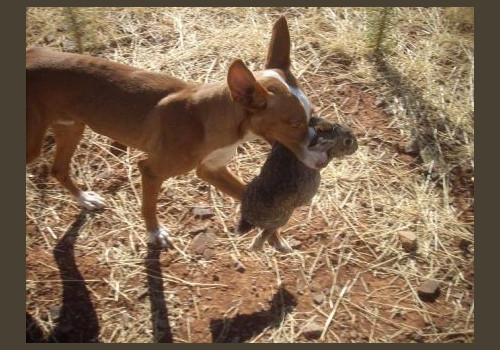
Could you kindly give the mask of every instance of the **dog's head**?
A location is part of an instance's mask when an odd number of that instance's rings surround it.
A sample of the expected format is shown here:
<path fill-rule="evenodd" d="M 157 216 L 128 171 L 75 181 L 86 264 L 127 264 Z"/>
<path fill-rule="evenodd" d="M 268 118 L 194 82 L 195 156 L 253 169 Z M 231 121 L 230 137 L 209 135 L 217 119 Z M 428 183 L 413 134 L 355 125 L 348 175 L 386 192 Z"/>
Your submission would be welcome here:
<path fill-rule="evenodd" d="M 264 71 L 257 72 L 254 76 L 241 60 L 235 60 L 231 65 L 228 72 L 227 80 L 232 99 L 246 110 L 249 120 L 247 124 L 251 132 L 271 142 L 278 141 L 294 153 L 303 163 L 312 168 L 318 169 L 328 165 L 328 154 L 324 151 L 308 147 L 317 134 L 308 124 L 313 112 L 312 106 L 299 83 L 290 70 L 290 37 L 286 18 L 282 17 L 275 22 L 273 29 Z"/>

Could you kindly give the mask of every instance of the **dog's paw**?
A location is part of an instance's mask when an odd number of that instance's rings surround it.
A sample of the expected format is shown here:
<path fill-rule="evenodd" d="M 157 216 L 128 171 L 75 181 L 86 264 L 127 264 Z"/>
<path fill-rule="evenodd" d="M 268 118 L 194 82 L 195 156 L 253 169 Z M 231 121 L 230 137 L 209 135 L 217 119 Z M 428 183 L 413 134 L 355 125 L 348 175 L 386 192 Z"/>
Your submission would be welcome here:
<path fill-rule="evenodd" d="M 148 232 L 148 243 L 153 246 L 159 248 L 163 248 L 167 249 L 173 247 L 173 241 L 171 237 L 170 236 L 169 230 L 162 226 L 161 225 L 159 229 L 154 231 Z"/>
<path fill-rule="evenodd" d="M 105 204 L 104 199 L 97 194 L 93 192 L 89 191 L 81 191 L 77 198 L 76 198 L 80 205 L 84 207 L 85 209 L 90 210 L 98 210 L 104 208 Z"/>

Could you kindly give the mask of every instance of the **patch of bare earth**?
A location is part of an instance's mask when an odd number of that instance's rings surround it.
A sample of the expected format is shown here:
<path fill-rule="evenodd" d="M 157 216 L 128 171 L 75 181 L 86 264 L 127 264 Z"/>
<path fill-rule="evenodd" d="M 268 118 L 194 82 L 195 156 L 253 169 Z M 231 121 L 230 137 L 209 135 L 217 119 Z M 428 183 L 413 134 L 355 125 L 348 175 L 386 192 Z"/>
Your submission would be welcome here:
<path fill-rule="evenodd" d="M 36 164 L 30 171 L 37 189 L 36 200 L 46 202 L 50 210 L 38 225 L 27 218 L 27 236 L 38 244 L 30 244 L 26 255 L 27 311 L 42 319 L 48 331 L 60 321 L 60 308 L 81 308 L 81 294 L 74 295 L 71 301 L 64 300 L 62 294 L 65 288 L 58 265 L 74 265 L 73 275 L 62 276 L 66 279 L 80 278 L 81 292 L 88 295 L 90 303 L 82 307 L 87 311 L 94 308 L 98 325 L 112 321 L 113 327 L 100 327 L 95 339 L 114 341 L 134 341 L 138 322 L 148 334 L 159 328 L 158 340 L 169 330 L 173 341 L 198 342 L 227 341 L 232 342 L 265 341 L 277 335 L 283 340 L 307 341 L 301 333 L 308 323 L 315 322 L 325 327 L 324 341 L 353 342 L 381 340 L 396 342 L 446 340 L 467 340 L 470 335 L 448 330 L 458 308 L 470 308 L 473 297 L 473 264 L 469 265 L 463 281 L 452 283 L 454 276 L 447 275 L 447 271 L 437 271 L 443 280 L 444 294 L 433 303 L 419 302 L 415 290 L 418 285 L 418 276 L 390 272 L 419 265 L 425 257 L 400 253 L 397 242 L 390 242 L 391 257 L 383 256 L 377 244 L 363 238 L 365 232 L 372 229 L 369 222 L 357 222 L 355 227 L 337 228 L 342 220 L 341 203 L 335 204 L 336 215 L 324 215 L 321 209 L 300 208 L 285 229 L 285 237 L 296 241 L 296 253 L 286 256 L 278 254 L 268 248 L 263 253 L 250 253 L 247 248 L 251 239 L 233 237 L 216 216 L 206 219 L 196 218 L 190 210 L 199 203 L 211 204 L 216 200 L 215 207 L 228 225 L 236 219 L 237 205 L 190 176 L 189 181 L 196 189 L 191 197 L 181 195 L 186 189 L 179 185 L 175 194 L 165 193 L 160 203 L 160 214 L 173 202 L 184 205 L 170 209 L 177 220 L 173 234 L 177 239 L 182 230 L 185 242 L 178 242 L 181 252 L 173 250 L 159 254 L 158 276 L 165 293 L 156 299 L 151 282 L 145 276 L 151 272 L 147 259 L 150 253 L 144 243 L 143 230 L 138 222 L 136 232 L 119 229 L 117 208 L 109 208 L 100 213 L 88 214 L 73 248 L 61 262 L 55 260 L 57 245 L 78 216 L 79 211 L 50 178 L 45 164 Z M 384 153 L 409 173 L 414 172 L 415 158 L 397 152 L 401 138 L 396 130 L 390 127 L 390 117 L 375 107 L 373 97 L 352 85 L 345 85 L 338 94 L 346 109 L 356 109 L 348 116 L 363 146 L 371 152 Z M 96 181 L 91 189 L 106 194 L 111 203 L 130 189 L 125 168 L 109 169 L 107 181 Z M 208 260 L 202 256 L 190 255 L 185 250 L 193 235 L 212 231 L 217 237 L 214 253 Z M 66 337 L 77 340 L 88 323 L 82 313 L 63 329 Z M 390 211 L 390 207 L 371 207 L 367 200 L 359 199 L 356 210 L 381 212 Z M 328 195 L 329 186 L 342 186 L 343 182 L 356 179 L 338 179 L 322 185 L 321 194 Z M 75 158 L 97 157 L 96 146 L 90 145 Z M 238 272 L 234 266 L 234 256 L 246 267 L 245 273 Z M 162 322 L 155 319 L 154 313 L 163 308 L 167 311 Z M 146 316 L 149 309 L 159 303 L 151 315 Z M 129 210 L 139 211 L 137 201 Z M 449 298 L 458 291 L 462 298 Z"/>

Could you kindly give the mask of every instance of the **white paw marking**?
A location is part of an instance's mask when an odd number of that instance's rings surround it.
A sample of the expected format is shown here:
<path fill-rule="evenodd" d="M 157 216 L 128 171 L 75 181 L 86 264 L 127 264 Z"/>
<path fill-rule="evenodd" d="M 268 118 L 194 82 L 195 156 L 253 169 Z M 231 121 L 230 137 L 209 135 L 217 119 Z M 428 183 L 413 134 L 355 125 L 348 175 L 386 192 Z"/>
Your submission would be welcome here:
<path fill-rule="evenodd" d="M 156 247 L 165 248 L 173 247 L 173 241 L 171 237 L 170 238 L 169 230 L 162 226 L 160 226 L 158 230 L 148 232 L 148 243 Z"/>
<path fill-rule="evenodd" d="M 104 200 L 102 197 L 95 193 L 90 191 L 81 191 L 77 198 L 76 199 L 80 204 L 81 205 L 88 210 L 96 210 L 104 208 L 105 204 Z"/>

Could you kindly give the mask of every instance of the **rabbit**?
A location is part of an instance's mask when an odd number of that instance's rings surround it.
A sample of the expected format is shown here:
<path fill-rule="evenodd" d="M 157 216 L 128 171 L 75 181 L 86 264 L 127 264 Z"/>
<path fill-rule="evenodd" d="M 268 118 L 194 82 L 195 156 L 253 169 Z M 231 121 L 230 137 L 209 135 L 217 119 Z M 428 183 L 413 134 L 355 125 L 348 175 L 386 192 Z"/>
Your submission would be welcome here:
<path fill-rule="evenodd" d="M 251 249 L 257 251 L 262 249 L 266 240 L 278 251 L 289 254 L 292 250 L 286 242 L 280 236 L 279 229 L 287 223 L 295 208 L 309 204 L 317 192 L 321 178 L 319 170 L 312 169 L 301 162 L 294 154 L 281 144 L 275 143 L 259 174 L 246 187 L 241 204 L 241 217 L 236 230 L 236 234 L 244 234 L 256 227 L 264 230 L 256 237 L 252 244 Z M 316 136 L 310 143 L 309 148 L 327 152 L 328 162 L 333 159 L 352 154 L 357 150 L 358 144 L 355 136 L 350 128 L 316 117 L 312 117 L 308 125 L 316 131 Z"/>

